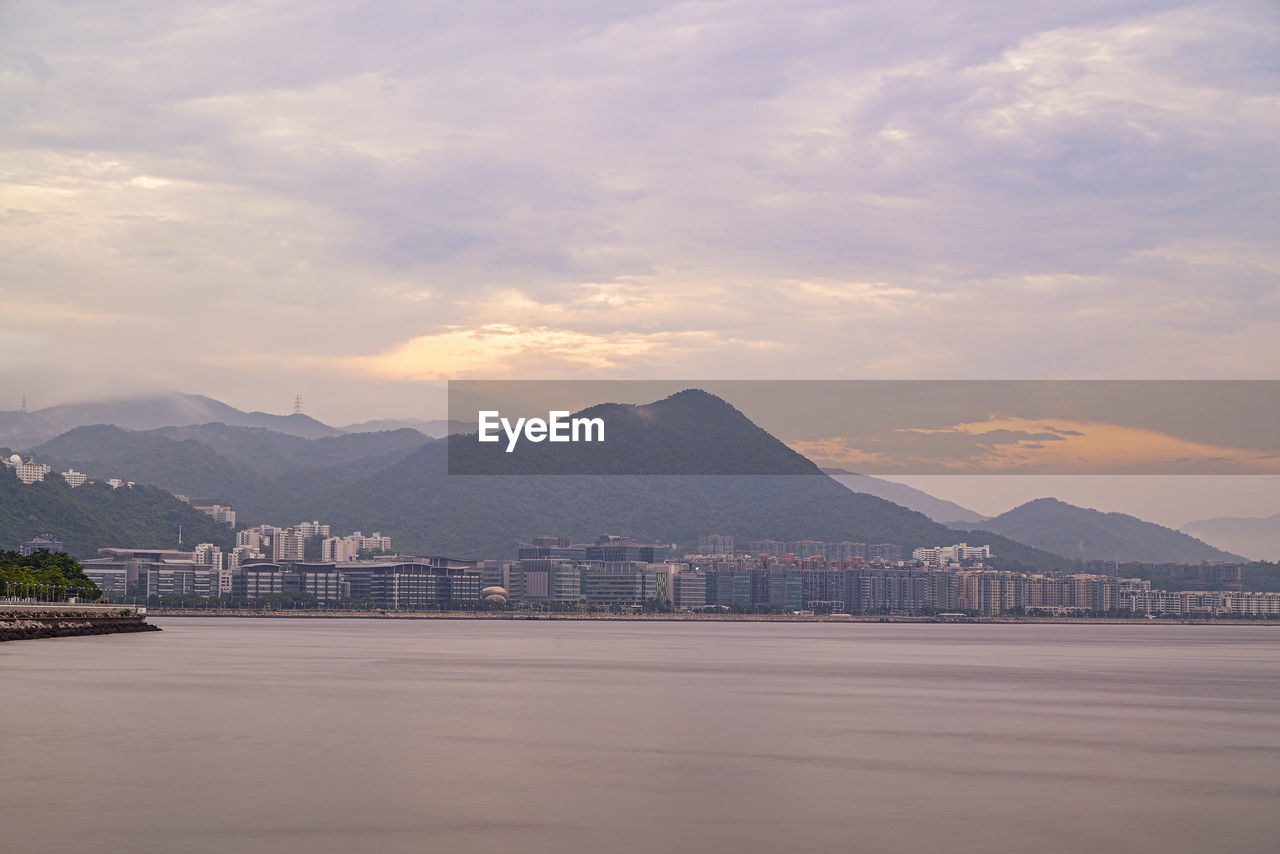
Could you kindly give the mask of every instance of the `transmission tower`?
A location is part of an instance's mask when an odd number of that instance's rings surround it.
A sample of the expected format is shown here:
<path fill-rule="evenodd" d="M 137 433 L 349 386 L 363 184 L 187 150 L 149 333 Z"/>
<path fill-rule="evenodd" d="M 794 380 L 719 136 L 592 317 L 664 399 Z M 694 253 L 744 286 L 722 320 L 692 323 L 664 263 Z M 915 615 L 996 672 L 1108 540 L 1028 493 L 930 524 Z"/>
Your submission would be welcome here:
<path fill-rule="evenodd" d="M 293 414 L 302 414 L 302 396 L 299 394 L 295 396 L 294 403 Z"/>
<path fill-rule="evenodd" d="M 21 402 L 20 411 L 24 414 L 28 412 L 27 397 L 24 392 L 21 397 Z"/>

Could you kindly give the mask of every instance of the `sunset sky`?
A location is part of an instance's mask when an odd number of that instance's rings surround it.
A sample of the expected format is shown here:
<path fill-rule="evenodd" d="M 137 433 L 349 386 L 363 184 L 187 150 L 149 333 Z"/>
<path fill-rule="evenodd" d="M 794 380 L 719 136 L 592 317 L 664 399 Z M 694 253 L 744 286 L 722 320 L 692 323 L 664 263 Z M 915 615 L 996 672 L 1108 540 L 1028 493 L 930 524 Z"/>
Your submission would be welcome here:
<path fill-rule="evenodd" d="M 201 392 L 245 409 L 286 412 L 299 392 L 309 413 L 334 424 L 385 417 L 440 417 L 439 381 L 455 378 L 1280 378 L 1280 5 L 1260 2 L 609 2 L 522 3 L 188 2 L 55 3 L 14 0 L 0 6 L 0 410 L 39 406 L 146 390 Z"/>

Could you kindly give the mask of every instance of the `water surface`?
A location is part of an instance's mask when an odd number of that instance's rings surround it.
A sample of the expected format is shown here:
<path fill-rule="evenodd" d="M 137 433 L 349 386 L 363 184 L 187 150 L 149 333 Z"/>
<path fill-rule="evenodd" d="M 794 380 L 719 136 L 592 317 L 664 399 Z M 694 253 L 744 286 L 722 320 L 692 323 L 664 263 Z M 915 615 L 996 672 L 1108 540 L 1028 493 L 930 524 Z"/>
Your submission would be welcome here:
<path fill-rule="evenodd" d="M 770 851 L 1125 852 L 1276 851 L 1280 831 L 1280 630 L 1273 627 L 693 623 L 157 618 L 165 632 L 0 644 L 0 715 L 4 788 L 0 800 L 0 840 L 11 851 L 256 852 L 741 852 Z"/>

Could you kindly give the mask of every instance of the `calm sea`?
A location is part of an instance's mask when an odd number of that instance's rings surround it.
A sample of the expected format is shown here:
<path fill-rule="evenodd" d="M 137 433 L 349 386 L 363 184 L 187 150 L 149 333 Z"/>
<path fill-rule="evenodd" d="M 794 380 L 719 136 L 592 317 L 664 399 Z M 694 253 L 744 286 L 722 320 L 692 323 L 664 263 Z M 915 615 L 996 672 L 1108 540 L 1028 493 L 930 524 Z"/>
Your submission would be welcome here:
<path fill-rule="evenodd" d="M 513 621 L 157 619 L 163 633 L 0 644 L 0 848 L 14 852 L 611 852 L 1274 852 L 1280 849 L 1280 630 L 1275 627 L 640 623 Z"/>

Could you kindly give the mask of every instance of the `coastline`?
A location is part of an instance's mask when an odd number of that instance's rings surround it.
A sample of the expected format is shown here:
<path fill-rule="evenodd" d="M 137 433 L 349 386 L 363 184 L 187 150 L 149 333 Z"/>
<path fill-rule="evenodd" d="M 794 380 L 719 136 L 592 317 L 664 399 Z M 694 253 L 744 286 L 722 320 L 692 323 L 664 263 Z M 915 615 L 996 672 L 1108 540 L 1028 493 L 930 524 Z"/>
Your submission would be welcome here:
<path fill-rule="evenodd" d="M 0 642 L 49 638 L 161 631 L 160 627 L 147 622 L 145 614 L 139 614 L 127 608 L 83 605 L 2 605 L 0 609 Z"/>
<path fill-rule="evenodd" d="M 851 623 L 963 625 L 967 624 L 1126 625 L 1199 625 L 1280 626 L 1279 620 L 1250 620 L 1191 618 L 1146 619 L 1095 617 L 1031 617 L 999 616 L 944 620 L 925 616 L 747 614 L 620 614 L 481 612 L 451 611 L 389 611 L 381 612 L 353 611 L 167 610 L 150 610 L 150 616 L 159 618 L 178 617 L 304 619 L 350 619 L 546 621 L 683 622 L 710 622 L 733 623 L 751 622 L 847 624 Z"/>

